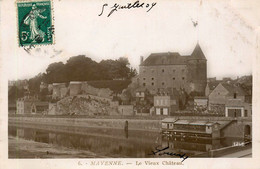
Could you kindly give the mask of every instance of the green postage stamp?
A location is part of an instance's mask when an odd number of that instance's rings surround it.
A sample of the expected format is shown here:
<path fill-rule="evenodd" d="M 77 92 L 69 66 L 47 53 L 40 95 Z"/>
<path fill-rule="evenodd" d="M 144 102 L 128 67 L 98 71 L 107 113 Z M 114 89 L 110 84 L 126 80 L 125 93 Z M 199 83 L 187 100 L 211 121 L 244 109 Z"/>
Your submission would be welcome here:
<path fill-rule="evenodd" d="M 40 1 L 35 0 L 35 1 L 16 1 L 18 17 L 17 15 L 18 23 L 18 34 L 19 46 L 25 46 L 44 45 L 53 44 L 54 42 L 54 28 L 53 24 L 52 7 L 52 2 L 49 0 L 44 0 Z"/>

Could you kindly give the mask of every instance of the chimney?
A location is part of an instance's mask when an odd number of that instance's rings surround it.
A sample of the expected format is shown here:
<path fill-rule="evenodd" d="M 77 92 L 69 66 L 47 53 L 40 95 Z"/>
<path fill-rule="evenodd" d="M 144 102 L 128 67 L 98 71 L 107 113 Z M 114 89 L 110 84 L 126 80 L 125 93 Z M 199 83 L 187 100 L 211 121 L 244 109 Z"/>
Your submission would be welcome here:
<path fill-rule="evenodd" d="M 140 64 L 144 63 L 143 62 L 143 56 L 140 56 Z"/>

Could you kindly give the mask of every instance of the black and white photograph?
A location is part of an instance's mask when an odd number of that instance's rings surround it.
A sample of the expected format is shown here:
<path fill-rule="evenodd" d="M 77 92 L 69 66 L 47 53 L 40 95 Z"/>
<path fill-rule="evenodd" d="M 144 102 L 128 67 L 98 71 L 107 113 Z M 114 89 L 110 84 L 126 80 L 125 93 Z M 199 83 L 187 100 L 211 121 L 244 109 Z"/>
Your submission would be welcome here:
<path fill-rule="evenodd" d="M 1 134 L 0 141 L 0 168 L 24 169 L 38 168 L 149 168 L 259 168 L 259 120 L 258 113 L 259 109 L 260 17 L 260 2 L 256 0 L 127 0 L 100 0 L 96 1 L 88 0 L 0 0 L 1 13 L 0 70 L 0 106 L 1 110 L 0 123 Z"/>

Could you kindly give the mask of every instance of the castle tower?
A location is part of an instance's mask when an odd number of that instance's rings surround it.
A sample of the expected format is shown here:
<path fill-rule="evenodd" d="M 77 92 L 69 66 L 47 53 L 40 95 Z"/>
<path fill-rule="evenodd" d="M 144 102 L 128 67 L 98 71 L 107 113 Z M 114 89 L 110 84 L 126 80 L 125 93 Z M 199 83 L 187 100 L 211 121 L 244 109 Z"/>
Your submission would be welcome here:
<path fill-rule="evenodd" d="M 191 56 L 187 61 L 188 73 L 188 77 L 189 89 L 190 89 L 189 93 L 192 92 L 199 93 L 197 94 L 204 95 L 205 93 L 205 89 L 207 82 L 207 61 L 205 56 L 199 44 L 197 44 L 193 52 L 192 52 Z"/>

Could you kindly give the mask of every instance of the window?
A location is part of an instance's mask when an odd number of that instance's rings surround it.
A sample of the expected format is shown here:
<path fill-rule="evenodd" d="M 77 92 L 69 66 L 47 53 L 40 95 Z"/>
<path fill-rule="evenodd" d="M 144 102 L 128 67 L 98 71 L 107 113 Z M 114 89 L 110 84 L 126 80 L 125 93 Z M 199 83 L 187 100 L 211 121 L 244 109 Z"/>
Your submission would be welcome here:
<path fill-rule="evenodd" d="M 143 78 L 144 81 L 146 78 Z"/>
<path fill-rule="evenodd" d="M 247 117 L 248 115 L 247 110 L 245 110 L 244 115 L 244 117 Z"/>
<path fill-rule="evenodd" d="M 146 86 L 146 83 L 143 83 L 143 86 Z"/>
<path fill-rule="evenodd" d="M 237 97 L 237 94 L 235 92 L 234 94 L 234 99 L 238 98 Z"/>
<path fill-rule="evenodd" d="M 183 80 L 186 78 L 182 77 L 182 81 Z"/>
<path fill-rule="evenodd" d="M 154 86 L 154 83 L 151 83 L 152 86 Z"/>
<path fill-rule="evenodd" d="M 173 69 L 173 73 L 175 73 L 175 69 Z"/>
<path fill-rule="evenodd" d="M 175 77 L 173 77 L 173 80 L 175 80 Z"/>
<path fill-rule="evenodd" d="M 164 82 L 162 82 L 162 85 L 164 85 Z"/>
<path fill-rule="evenodd" d="M 163 115 L 163 108 L 160 108 L 160 115 Z"/>
<path fill-rule="evenodd" d="M 151 80 L 154 80 L 154 78 L 151 78 Z"/>
<path fill-rule="evenodd" d="M 164 72 L 164 69 L 162 69 L 162 72 Z"/>

